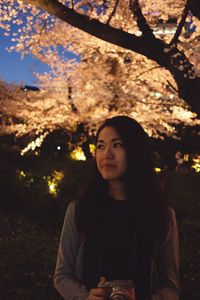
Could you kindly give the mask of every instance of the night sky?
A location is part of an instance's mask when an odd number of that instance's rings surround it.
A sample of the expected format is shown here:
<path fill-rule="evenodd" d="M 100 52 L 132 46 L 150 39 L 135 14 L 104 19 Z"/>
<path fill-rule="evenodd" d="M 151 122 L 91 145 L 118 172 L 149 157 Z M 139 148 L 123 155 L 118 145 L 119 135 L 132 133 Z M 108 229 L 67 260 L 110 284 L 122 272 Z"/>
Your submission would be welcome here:
<path fill-rule="evenodd" d="M 23 85 L 36 85 L 36 80 L 33 75 L 33 72 L 37 72 L 42 73 L 46 71 L 48 69 L 46 65 L 42 63 L 31 55 L 26 55 L 22 61 L 21 56 L 21 54 L 14 52 L 9 53 L 5 48 L 10 46 L 11 42 L 10 41 L 11 37 L 7 37 L 3 35 L 3 32 L 0 28 L 0 78 L 6 82 L 15 83 L 19 83 Z"/>

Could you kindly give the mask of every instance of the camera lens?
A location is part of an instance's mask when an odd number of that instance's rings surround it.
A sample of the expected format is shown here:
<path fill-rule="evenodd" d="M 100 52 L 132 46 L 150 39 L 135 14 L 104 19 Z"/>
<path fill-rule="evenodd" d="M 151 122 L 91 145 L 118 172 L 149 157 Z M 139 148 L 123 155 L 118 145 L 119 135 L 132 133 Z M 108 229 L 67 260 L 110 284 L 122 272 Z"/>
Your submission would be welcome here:
<path fill-rule="evenodd" d="M 124 294 L 116 292 L 116 293 L 111 294 L 110 299 L 111 300 L 127 300 L 126 296 Z"/>

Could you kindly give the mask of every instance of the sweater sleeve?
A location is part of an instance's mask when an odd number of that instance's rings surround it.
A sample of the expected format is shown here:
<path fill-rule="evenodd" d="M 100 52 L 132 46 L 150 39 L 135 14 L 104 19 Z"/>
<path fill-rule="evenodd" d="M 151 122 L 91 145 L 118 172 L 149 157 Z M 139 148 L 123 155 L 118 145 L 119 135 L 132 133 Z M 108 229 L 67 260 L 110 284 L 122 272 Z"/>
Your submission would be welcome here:
<path fill-rule="evenodd" d="M 75 269 L 77 256 L 81 241 L 74 222 L 75 203 L 73 202 L 69 204 L 65 217 L 60 239 L 60 242 L 58 251 L 56 267 L 53 279 L 55 287 L 65 300 L 85 300 L 89 293 L 86 288 L 77 277 Z"/>
<path fill-rule="evenodd" d="M 151 295 L 150 300 L 178 300 L 180 291 L 179 274 L 179 250 L 178 231 L 175 214 L 174 210 L 170 207 L 170 222 L 166 237 L 164 241 L 160 246 L 158 250 L 157 268 L 159 283 L 160 288 Z"/>

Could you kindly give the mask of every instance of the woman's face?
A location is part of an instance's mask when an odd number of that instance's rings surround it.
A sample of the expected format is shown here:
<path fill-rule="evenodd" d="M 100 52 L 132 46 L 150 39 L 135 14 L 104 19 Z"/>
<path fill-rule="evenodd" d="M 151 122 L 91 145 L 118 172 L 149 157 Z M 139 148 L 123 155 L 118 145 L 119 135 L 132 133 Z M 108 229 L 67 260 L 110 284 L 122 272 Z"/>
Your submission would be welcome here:
<path fill-rule="evenodd" d="M 105 180 L 112 181 L 121 180 L 127 169 L 127 158 L 125 149 L 121 139 L 118 133 L 114 127 L 109 126 L 102 129 L 100 133 L 97 141 L 96 150 L 96 160 L 98 169 L 100 173 Z"/>

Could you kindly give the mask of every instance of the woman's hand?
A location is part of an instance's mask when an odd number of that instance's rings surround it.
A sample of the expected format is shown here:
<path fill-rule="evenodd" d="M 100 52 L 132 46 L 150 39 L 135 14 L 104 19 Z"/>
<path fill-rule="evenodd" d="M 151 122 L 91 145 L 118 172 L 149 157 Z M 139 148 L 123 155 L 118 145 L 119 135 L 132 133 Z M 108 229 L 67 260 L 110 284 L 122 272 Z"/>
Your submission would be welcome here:
<path fill-rule="evenodd" d="M 86 300 L 106 300 L 106 293 L 105 289 L 101 288 L 93 288 L 95 289 L 91 289 L 89 295 Z M 107 282 L 106 281 L 106 278 L 103 276 L 100 277 L 100 282 L 103 283 Z"/>
<path fill-rule="evenodd" d="M 104 289 L 100 288 L 94 288 L 96 289 L 91 289 L 89 295 L 86 300 L 106 300 L 106 293 Z"/>

